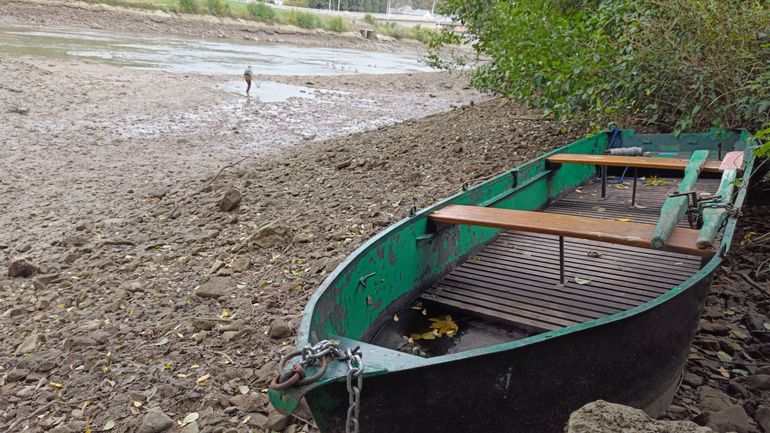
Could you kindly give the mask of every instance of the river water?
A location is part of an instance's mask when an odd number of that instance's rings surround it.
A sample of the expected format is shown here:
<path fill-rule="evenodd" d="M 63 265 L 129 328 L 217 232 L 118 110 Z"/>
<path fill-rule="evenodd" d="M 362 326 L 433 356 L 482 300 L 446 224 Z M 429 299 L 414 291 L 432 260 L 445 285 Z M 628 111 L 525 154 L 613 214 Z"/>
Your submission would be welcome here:
<path fill-rule="evenodd" d="M 72 58 L 83 61 L 94 61 L 135 68 L 149 68 L 181 73 L 195 73 L 211 75 L 227 75 L 240 74 L 247 64 L 252 66 L 255 74 L 264 75 L 324 75 L 347 74 L 383 74 L 432 71 L 432 69 L 421 63 L 418 55 L 371 52 L 347 49 L 315 48 L 284 45 L 193 39 L 156 35 L 123 34 L 116 32 L 60 28 L 24 26 L 0 26 L 0 53 L 22 56 L 27 55 L 60 59 Z"/>

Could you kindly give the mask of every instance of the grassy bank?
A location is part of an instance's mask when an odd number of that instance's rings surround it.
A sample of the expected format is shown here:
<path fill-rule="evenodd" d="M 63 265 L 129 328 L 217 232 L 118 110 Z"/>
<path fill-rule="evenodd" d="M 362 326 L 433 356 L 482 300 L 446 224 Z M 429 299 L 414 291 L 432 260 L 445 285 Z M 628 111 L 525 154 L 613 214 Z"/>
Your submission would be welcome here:
<path fill-rule="evenodd" d="M 274 8 L 265 2 L 246 3 L 230 0 L 82 0 L 91 3 L 97 3 L 132 8 L 178 13 L 214 15 L 268 23 L 291 25 L 307 29 L 322 29 L 333 32 L 355 31 L 355 23 L 338 16 L 329 16 L 306 11 L 289 10 Z M 414 27 L 405 27 L 390 23 L 383 25 L 376 23 L 371 15 L 367 14 L 364 21 L 376 29 L 377 33 L 399 39 L 414 39 L 422 41 L 426 39 L 431 30 L 423 29 L 418 26 Z"/>

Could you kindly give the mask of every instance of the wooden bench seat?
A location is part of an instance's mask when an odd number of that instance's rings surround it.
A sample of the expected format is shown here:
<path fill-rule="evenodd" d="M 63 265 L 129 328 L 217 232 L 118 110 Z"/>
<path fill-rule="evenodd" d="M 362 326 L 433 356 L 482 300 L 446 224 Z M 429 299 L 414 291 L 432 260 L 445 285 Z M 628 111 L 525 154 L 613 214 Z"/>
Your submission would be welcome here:
<path fill-rule="evenodd" d="M 673 158 L 647 157 L 617 156 L 611 155 L 575 154 L 555 154 L 547 157 L 547 162 L 554 164 L 575 164 L 598 165 L 616 167 L 632 167 L 654 169 L 676 170 L 683 171 L 689 162 L 689 159 Z M 713 160 L 708 160 L 702 167 L 702 172 L 720 172 L 721 161 Z"/>
<path fill-rule="evenodd" d="M 640 247 L 651 248 L 651 241 L 656 225 L 559 214 L 462 205 L 450 205 L 430 214 L 430 220 L 441 223 L 475 225 L 518 231 L 557 235 L 568 237 L 600 241 Z M 673 231 L 664 248 L 666 250 L 701 256 L 710 256 L 714 254 L 714 249 L 698 249 L 696 243 L 700 231 L 686 228 L 676 227 Z"/>

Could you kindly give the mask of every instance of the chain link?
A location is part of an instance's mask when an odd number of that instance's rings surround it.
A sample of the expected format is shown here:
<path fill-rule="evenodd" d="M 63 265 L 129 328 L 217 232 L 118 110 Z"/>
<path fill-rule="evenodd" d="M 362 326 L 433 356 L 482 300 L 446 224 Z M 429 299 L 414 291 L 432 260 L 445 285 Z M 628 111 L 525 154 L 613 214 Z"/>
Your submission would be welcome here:
<path fill-rule="evenodd" d="M 364 365 L 361 352 L 359 347 L 348 348 L 345 352 L 340 344 L 327 340 L 322 340 L 312 346 L 307 346 L 301 350 L 302 361 L 299 363 L 304 367 L 310 366 L 318 364 L 321 359 L 328 356 L 333 359 L 341 361 L 347 361 L 348 369 L 346 380 L 347 389 L 349 394 L 349 405 L 347 413 L 346 425 L 345 429 L 346 433 L 359 433 L 360 395 L 363 379 Z"/>

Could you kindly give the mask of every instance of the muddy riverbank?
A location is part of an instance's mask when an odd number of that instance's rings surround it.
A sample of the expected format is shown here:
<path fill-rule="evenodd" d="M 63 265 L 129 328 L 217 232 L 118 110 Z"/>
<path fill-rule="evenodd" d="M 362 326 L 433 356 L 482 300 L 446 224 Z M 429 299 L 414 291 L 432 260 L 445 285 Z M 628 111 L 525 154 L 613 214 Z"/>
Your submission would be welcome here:
<path fill-rule="evenodd" d="M 0 3 L 0 25 L 25 24 L 44 26 L 67 26 L 85 29 L 187 36 L 197 38 L 231 39 L 259 43 L 274 43 L 316 47 L 361 49 L 370 51 L 419 52 L 423 50 L 422 43 L 409 40 L 394 40 L 390 38 L 365 39 L 355 32 L 337 33 L 318 29 L 308 30 L 292 26 L 272 24 L 206 15 L 173 14 L 164 12 L 124 8 L 103 4 L 95 4 L 66 0 L 6 0 Z"/>

